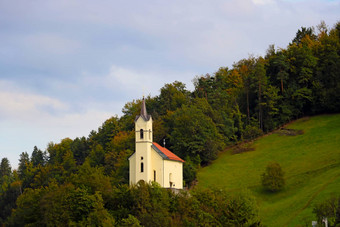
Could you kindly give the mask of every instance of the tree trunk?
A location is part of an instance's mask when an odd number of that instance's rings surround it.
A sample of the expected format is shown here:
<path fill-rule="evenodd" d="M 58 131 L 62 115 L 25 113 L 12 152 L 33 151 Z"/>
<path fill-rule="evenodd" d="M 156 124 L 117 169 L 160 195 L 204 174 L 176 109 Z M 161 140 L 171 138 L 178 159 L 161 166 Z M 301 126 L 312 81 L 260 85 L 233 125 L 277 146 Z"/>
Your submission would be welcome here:
<path fill-rule="evenodd" d="M 247 116 L 248 122 L 246 123 L 250 124 L 250 115 L 249 100 L 249 90 L 247 87 L 246 91 L 247 101 Z"/>
<path fill-rule="evenodd" d="M 262 118 L 262 113 L 261 98 L 261 80 L 259 80 L 259 123 L 260 129 L 263 129 Z"/>

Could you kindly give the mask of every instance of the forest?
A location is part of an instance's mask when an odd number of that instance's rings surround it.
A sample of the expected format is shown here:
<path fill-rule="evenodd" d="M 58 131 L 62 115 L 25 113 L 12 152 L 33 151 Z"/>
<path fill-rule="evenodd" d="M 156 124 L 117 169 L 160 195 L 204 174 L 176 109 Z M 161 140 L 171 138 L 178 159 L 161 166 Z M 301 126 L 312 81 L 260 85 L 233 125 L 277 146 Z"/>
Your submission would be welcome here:
<path fill-rule="evenodd" d="M 176 194 L 161 188 L 155 183 L 139 182 L 136 186 L 128 187 L 129 171 L 128 158 L 134 151 L 134 118 L 139 114 L 142 98 L 124 104 L 122 117 L 114 116 L 107 120 L 96 130 L 91 131 L 88 136 L 74 139 L 66 138 L 59 143 L 49 143 L 45 151 L 35 147 L 31 154 L 24 152 L 20 154 L 18 169 L 13 170 L 7 158 L 2 158 L 0 166 L 0 223 L 9 226 L 85 226 L 225 226 L 261 226 L 257 213 L 256 203 L 248 190 L 231 194 L 219 189 L 199 190 L 194 188 L 197 169 L 210 164 L 227 147 L 244 141 L 248 141 L 270 132 L 291 121 L 301 117 L 327 113 L 340 113 L 340 21 L 330 29 L 323 21 L 317 27 L 301 27 L 286 48 L 280 48 L 270 45 L 264 56 L 249 56 L 236 62 L 230 67 L 221 67 L 215 73 L 197 76 L 193 80 L 195 90 L 189 91 L 183 83 L 178 81 L 163 85 L 158 96 L 145 98 L 148 113 L 152 115 L 153 121 L 154 141 L 162 144 L 165 139 L 167 148 L 186 161 L 183 167 L 185 185 L 189 190 Z"/>

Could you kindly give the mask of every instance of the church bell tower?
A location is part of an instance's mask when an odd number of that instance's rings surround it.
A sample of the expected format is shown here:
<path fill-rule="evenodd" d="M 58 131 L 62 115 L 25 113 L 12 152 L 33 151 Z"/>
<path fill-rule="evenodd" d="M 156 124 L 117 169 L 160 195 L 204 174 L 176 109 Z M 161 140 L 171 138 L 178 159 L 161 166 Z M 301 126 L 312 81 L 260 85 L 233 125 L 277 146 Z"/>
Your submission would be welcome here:
<path fill-rule="evenodd" d="M 141 111 L 140 115 L 136 116 L 135 123 L 135 152 L 136 150 L 135 157 L 135 175 L 136 179 L 134 180 L 130 178 L 134 183 L 137 183 L 137 179 L 141 179 L 147 182 L 153 179 L 152 176 L 153 176 L 151 166 L 151 148 L 153 140 L 152 123 L 152 119 L 151 115 L 148 115 L 146 110 L 145 99 L 143 98 L 141 107 Z"/>

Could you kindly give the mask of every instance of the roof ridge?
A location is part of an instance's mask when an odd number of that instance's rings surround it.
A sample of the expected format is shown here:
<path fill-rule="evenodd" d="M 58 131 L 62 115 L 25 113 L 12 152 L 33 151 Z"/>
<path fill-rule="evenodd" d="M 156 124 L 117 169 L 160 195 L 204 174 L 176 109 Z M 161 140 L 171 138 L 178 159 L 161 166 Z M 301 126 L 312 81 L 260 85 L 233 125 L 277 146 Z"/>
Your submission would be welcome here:
<path fill-rule="evenodd" d="M 166 148 L 159 145 L 158 143 L 154 142 L 153 143 L 153 148 L 156 148 L 156 152 L 158 152 L 163 159 L 172 160 L 174 161 L 185 162 L 185 161 L 172 152 Z"/>

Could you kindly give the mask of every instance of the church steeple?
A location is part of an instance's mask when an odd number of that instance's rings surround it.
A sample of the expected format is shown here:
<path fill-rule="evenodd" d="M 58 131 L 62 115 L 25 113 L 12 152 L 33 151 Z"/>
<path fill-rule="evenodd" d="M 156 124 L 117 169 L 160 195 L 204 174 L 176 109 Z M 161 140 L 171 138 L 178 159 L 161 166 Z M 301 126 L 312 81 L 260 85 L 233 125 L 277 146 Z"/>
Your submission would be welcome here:
<path fill-rule="evenodd" d="M 140 115 L 136 116 L 135 123 L 135 158 L 133 170 L 134 171 L 133 178 L 135 178 L 134 183 L 137 183 L 141 179 L 145 181 L 145 182 L 149 182 L 152 178 L 153 169 L 152 168 L 151 148 L 153 140 L 152 123 L 152 119 L 151 115 L 148 115 L 146 110 L 145 99 L 143 98 L 141 105 Z"/>
<path fill-rule="evenodd" d="M 143 98 L 141 108 L 141 110 L 140 115 L 136 116 L 135 122 L 136 121 L 137 121 L 139 117 L 142 117 L 144 121 L 149 121 L 151 117 L 151 115 L 149 115 L 148 116 L 146 107 L 145 103 L 145 100 L 143 96 Z"/>
<path fill-rule="evenodd" d="M 148 116 L 146 108 L 145 101 L 144 97 L 143 97 L 141 109 L 141 115 L 144 119 L 145 120 L 149 120 L 149 116 Z"/>
<path fill-rule="evenodd" d="M 146 142 L 150 143 L 154 142 L 152 140 L 153 137 L 152 132 L 152 119 L 151 115 L 148 115 L 147 112 L 144 96 L 141 104 L 141 108 L 140 115 L 136 116 L 135 122 L 136 142 L 136 143 L 140 143 L 140 142 L 144 143 Z"/>

